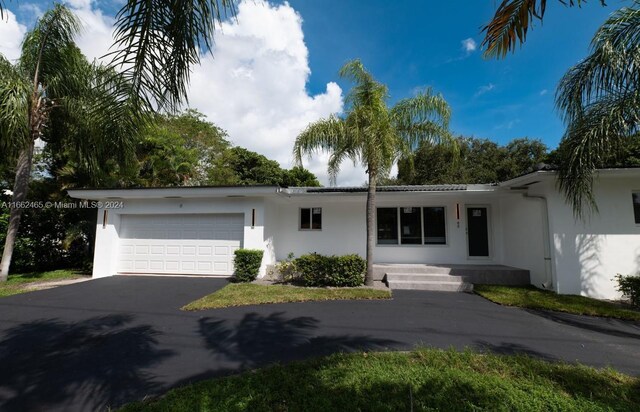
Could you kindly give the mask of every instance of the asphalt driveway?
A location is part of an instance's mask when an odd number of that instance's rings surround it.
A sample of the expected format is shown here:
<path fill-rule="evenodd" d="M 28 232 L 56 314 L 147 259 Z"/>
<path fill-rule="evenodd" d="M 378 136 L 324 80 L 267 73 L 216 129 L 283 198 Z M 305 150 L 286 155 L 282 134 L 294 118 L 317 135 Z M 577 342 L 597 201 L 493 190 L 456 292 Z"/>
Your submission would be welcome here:
<path fill-rule="evenodd" d="M 419 345 L 462 348 L 469 347 L 503 353 L 525 353 L 546 359 L 579 362 L 599 367 L 610 366 L 630 374 L 640 375 L 640 323 L 634 323 L 545 312 L 534 312 L 499 306 L 472 294 L 410 291 L 396 291 L 392 301 L 341 301 L 253 306 L 196 312 L 179 311 L 182 305 L 224 286 L 227 282 L 221 279 L 141 277 L 112 277 L 0 299 L 0 410 L 17 411 L 61 410 L 70 411 L 101 410 L 117 407 L 129 401 L 160 394 L 172 387 L 208 377 L 218 376 L 279 361 L 287 361 L 345 350 L 409 349 Z"/>

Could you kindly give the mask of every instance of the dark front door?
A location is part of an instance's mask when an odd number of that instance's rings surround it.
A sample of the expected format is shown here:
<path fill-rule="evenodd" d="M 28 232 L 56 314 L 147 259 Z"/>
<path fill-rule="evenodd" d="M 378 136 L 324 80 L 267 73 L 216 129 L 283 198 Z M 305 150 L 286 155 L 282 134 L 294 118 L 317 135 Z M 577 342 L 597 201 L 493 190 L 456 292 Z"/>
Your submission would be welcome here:
<path fill-rule="evenodd" d="M 470 257 L 489 257 L 489 252 L 488 219 L 487 215 L 488 209 L 485 207 L 467 207 L 467 214 L 468 240 L 468 249 Z"/>

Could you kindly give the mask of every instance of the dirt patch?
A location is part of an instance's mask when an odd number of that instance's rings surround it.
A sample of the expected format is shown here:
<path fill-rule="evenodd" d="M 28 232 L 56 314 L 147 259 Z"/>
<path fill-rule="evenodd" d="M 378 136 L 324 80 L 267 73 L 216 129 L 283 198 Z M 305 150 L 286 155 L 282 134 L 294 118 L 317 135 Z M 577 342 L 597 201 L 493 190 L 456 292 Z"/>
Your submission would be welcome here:
<path fill-rule="evenodd" d="M 83 278 L 61 280 L 53 281 L 37 282 L 29 283 L 24 285 L 24 289 L 29 291 L 50 289 L 55 287 L 68 285 L 76 283 L 84 282 L 92 279 L 88 276 Z"/>

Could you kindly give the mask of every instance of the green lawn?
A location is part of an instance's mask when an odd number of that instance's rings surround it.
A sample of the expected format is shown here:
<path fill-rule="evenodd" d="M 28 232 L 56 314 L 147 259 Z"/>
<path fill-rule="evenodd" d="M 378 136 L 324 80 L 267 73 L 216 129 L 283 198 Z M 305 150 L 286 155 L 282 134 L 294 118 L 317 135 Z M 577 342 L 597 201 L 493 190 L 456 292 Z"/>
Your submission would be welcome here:
<path fill-rule="evenodd" d="M 406 353 L 396 352 L 343 354 L 280 366 L 274 366 L 234 376 L 204 381 L 173 390 L 161 398 L 125 405 L 123 412 L 152 411 L 180 412 L 235 411 L 461 411 L 481 410 L 504 411 L 595 411 L 614 410 L 625 411 L 640 410 L 640 379 L 621 374 L 609 369 L 599 370 L 583 366 L 547 362 L 523 356 L 504 356 L 429 349 L 422 349 Z"/>
<path fill-rule="evenodd" d="M 559 295 L 553 292 L 541 290 L 532 286 L 528 287 L 498 286 L 492 285 L 474 285 L 474 292 L 496 303 L 509 306 L 565 312 L 575 314 L 616 318 L 626 320 L 640 320 L 640 311 L 626 308 L 616 304 L 586 297 L 574 295 Z"/>
<path fill-rule="evenodd" d="M 75 279 L 87 276 L 80 271 L 71 269 L 61 269 L 63 270 L 58 270 L 43 272 L 39 272 L 19 274 L 10 274 L 6 283 L 0 283 L 0 297 L 8 296 L 30 291 L 25 287 L 31 283 L 63 280 L 70 279 Z"/>
<path fill-rule="evenodd" d="M 296 302 L 336 300 L 355 299 L 390 299 L 391 293 L 387 290 L 380 290 L 365 288 L 321 288 L 299 287 L 283 285 L 261 285 L 249 283 L 238 283 L 228 285 L 213 293 L 184 306 L 182 310 L 198 310 L 260 304 Z"/>

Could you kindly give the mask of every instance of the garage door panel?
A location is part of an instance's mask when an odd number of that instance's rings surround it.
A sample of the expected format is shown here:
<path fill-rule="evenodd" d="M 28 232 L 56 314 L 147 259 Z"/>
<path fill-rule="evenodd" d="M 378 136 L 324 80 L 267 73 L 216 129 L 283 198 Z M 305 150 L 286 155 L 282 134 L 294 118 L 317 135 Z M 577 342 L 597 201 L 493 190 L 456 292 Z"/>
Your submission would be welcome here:
<path fill-rule="evenodd" d="M 121 221 L 119 257 L 119 271 L 134 273 L 161 273 L 231 275 L 233 271 L 233 261 L 234 251 L 243 246 L 244 216 L 240 214 L 211 214 L 209 215 L 154 215 L 150 216 L 132 215 L 123 215 Z"/>

